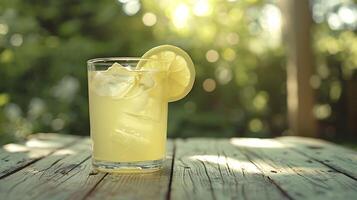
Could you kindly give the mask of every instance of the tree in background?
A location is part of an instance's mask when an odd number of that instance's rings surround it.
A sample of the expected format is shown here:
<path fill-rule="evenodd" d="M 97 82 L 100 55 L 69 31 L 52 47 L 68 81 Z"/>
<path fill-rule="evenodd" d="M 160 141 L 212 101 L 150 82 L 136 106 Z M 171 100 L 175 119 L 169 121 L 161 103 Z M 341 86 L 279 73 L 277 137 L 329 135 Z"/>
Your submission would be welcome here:
<path fill-rule="evenodd" d="M 86 60 L 96 57 L 123 56 L 139 56 L 152 47 L 167 43 L 179 46 L 188 51 L 196 65 L 197 75 L 193 90 L 189 96 L 177 103 L 170 105 L 169 118 L 169 137 L 206 136 L 222 137 L 239 136 L 266 137 L 279 135 L 287 129 L 286 120 L 286 97 L 285 54 L 281 44 L 281 13 L 274 1 L 264 0 L 248 0 L 244 1 L 224 0 L 201 0 L 195 1 L 161 0 L 153 1 L 125 0 L 81 1 L 31 0 L 26 2 L 17 0 L 5 0 L 0 3 L 0 136 L 3 142 L 23 137 L 34 132 L 58 132 L 88 135 L 89 127 L 87 97 Z M 330 138 L 341 126 L 336 116 L 344 110 L 338 106 L 346 89 L 343 85 L 343 80 L 352 80 L 355 67 L 354 61 L 356 52 L 351 42 L 355 42 L 356 14 L 356 4 L 337 1 L 327 4 L 322 1 L 315 0 L 311 2 L 316 26 L 314 44 L 317 60 L 317 74 L 311 78 L 311 83 L 319 94 L 319 103 L 314 110 L 316 117 L 324 124 L 323 129 Z M 355 17 L 353 21 L 343 21 L 342 8 Z M 342 71 L 348 71 L 347 79 L 342 78 Z M 340 26 L 336 26 L 336 19 L 340 19 Z"/>

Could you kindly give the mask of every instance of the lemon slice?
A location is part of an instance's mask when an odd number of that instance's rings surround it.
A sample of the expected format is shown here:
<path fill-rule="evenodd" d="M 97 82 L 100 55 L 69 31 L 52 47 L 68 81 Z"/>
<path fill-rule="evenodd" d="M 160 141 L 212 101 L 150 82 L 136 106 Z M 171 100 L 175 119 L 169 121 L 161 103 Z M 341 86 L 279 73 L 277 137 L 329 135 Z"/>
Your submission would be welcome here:
<path fill-rule="evenodd" d="M 169 45 L 162 45 L 151 49 L 142 56 L 142 58 L 150 59 L 154 59 L 154 61 L 142 62 L 138 62 L 138 69 L 148 69 L 159 68 L 160 70 L 164 70 L 168 72 L 168 101 L 171 102 L 179 100 L 185 97 L 192 89 L 195 78 L 195 72 L 194 65 L 189 55 L 183 50 L 175 46 Z"/>

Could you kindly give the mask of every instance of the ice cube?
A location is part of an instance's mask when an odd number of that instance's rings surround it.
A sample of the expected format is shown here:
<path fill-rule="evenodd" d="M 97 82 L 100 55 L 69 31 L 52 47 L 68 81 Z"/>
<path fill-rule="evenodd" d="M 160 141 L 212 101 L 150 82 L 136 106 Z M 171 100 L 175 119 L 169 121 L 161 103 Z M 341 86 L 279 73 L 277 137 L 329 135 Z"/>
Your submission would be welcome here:
<path fill-rule="evenodd" d="M 151 155 L 150 150 L 152 147 L 152 145 L 157 143 L 157 137 L 160 132 L 155 131 L 159 128 L 156 126 L 160 126 L 163 124 L 153 123 L 152 121 L 148 121 L 136 116 L 129 115 L 124 113 L 118 113 L 119 115 L 115 122 L 115 128 L 110 132 L 111 144 L 120 148 L 121 156 L 125 157 L 124 156 L 128 155 L 128 159 L 134 159 L 134 156 L 138 156 L 138 158 L 147 155 L 147 156 Z"/>
<path fill-rule="evenodd" d="M 122 112 L 115 123 L 116 127 L 112 133 L 111 136 L 113 139 L 119 142 L 127 142 L 133 144 L 132 142 L 138 142 L 144 144 L 145 144 L 151 141 L 149 141 L 148 137 L 150 137 L 147 133 L 151 131 L 153 128 L 153 124 L 151 123 L 145 123 L 139 119 L 135 117 L 123 113 Z"/>
<path fill-rule="evenodd" d="M 144 72 L 146 73 L 141 74 L 139 79 L 139 83 L 141 87 L 142 86 L 144 90 L 149 89 L 153 87 L 154 87 L 155 83 L 154 78 L 153 80 L 153 76 L 154 74 L 148 72 Z"/>
<path fill-rule="evenodd" d="M 160 120 L 162 116 L 162 102 L 148 96 L 144 97 L 146 98 L 135 98 L 135 107 L 133 106 L 129 107 L 131 106 L 126 107 L 125 112 L 128 115 L 144 122 L 147 123 L 148 119 L 150 121 L 156 121 L 156 122 L 160 121 Z"/>
<path fill-rule="evenodd" d="M 140 101 L 139 104 L 139 105 L 143 105 L 142 104 L 141 102 L 145 101 L 146 103 L 148 96 L 148 90 L 154 87 L 155 86 L 155 82 L 153 78 L 153 74 L 145 72 L 145 73 L 138 74 L 137 79 L 137 85 L 136 83 L 135 87 L 131 88 L 130 92 L 128 92 L 125 96 L 125 98 L 129 98 L 133 100 L 134 101 Z"/>
<path fill-rule="evenodd" d="M 96 93 L 101 96 L 109 96 L 116 99 L 118 98 L 122 98 L 128 94 L 134 87 L 138 85 L 137 78 L 138 80 L 138 75 L 126 69 L 118 63 L 114 63 L 108 70 L 104 71 L 96 71 L 94 76 L 92 76 L 92 80 L 93 88 Z"/>
<path fill-rule="evenodd" d="M 117 128 L 113 134 L 112 137 L 113 140 L 117 140 L 119 142 L 130 144 L 135 144 L 140 143 L 143 145 L 149 143 L 149 140 L 143 136 L 143 133 L 139 133 L 136 131 L 128 127 L 119 127 L 121 128 Z"/>

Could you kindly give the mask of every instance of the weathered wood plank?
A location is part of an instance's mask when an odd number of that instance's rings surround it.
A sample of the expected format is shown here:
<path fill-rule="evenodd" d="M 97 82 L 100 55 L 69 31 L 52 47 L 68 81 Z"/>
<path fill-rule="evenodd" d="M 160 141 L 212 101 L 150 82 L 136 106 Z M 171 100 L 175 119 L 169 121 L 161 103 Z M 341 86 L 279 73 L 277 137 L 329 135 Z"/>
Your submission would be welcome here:
<path fill-rule="evenodd" d="M 3 146 L 0 150 L 0 178 L 2 178 L 44 157 L 50 154 L 56 150 L 72 143 L 80 137 L 66 135 L 62 135 L 46 133 L 32 135 L 27 142 L 19 144 L 8 144 Z"/>
<path fill-rule="evenodd" d="M 270 139 L 232 139 L 231 142 L 240 150 L 244 152 L 255 165 L 291 198 L 296 199 L 355 199 L 357 192 L 357 181 L 354 180 L 336 171 L 321 163 L 307 157 L 288 148 L 288 146 L 276 140 Z"/>
<path fill-rule="evenodd" d="M 174 159 L 174 168 L 170 195 L 171 199 L 232 199 L 286 199 L 283 193 L 265 177 L 261 173 L 257 167 L 252 163 L 226 139 L 220 140 L 214 139 L 194 138 L 185 140 L 175 140 L 176 147 Z"/>
<path fill-rule="evenodd" d="M 167 158 L 164 164 L 163 170 L 156 172 L 144 174 L 108 174 L 87 197 L 89 199 L 103 199 L 107 200 L 114 199 L 134 199 L 143 200 L 141 199 L 150 200 L 155 200 L 166 199 L 169 191 L 170 178 L 172 169 L 173 143 L 170 139 L 167 144 Z"/>
<path fill-rule="evenodd" d="M 90 150 L 90 140 L 87 138 L 80 141 L 69 147 L 58 150 L 52 154 L 30 165 L 23 169 L 0 180 L 0 199 L 9 199 L 13 200 L 17 199 L 21 200 L 32 199 L 45 199 L 80 199 L 86 196 L 105 175 L 100 173 L 98 174 L 91 175 Z"/>
<path fill-rule="evenodd" d="M 357 180 L 357 152 L 350 149 L 344 148 L 329 142 L 317 139 L 298 137 L 281 137 L 277 139 L 285 144 L 291 148 L 308 157 L 324 164 L 328 166 Z"/>

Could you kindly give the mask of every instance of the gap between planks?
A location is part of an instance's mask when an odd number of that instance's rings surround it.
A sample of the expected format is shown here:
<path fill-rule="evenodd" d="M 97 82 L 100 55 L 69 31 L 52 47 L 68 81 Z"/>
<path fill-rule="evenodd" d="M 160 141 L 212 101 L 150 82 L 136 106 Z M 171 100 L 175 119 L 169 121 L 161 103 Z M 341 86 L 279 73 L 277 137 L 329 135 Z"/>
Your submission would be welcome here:
<path fill-rule="evenodd" d="M 168 140 L 167 145 L 167 157 L 164 163 L 163 169 L 159 171 L 151 173 L 133 174 L 108 174 L 93 187 L 83 199 L 151 199 L 161 199 L 163 200 L 170 199 L 170 189 L 171 185 L 172 173 L 174 154 L 174 143 L 172 140 Z"/>
<path fill-rule="evenodd" d="M 263 174 L 267 176 L 292 198 L 297 199 L 352 199 L 357 193 L 357 182 L 341 173 L 332 169 L 332 168 L 314 160 L 296 151 L 285 142 L 281 142 L 275 139 L 248 139 L 241 138 L 237 139 L 233 139 L 233 144 L 251 158 L 248 158 L 259 167 Z M 325 146 L 326 150 L 329 148 Z"/>
<path fill-rule="evenodd" d="M 167 189 L 166 196 L 165 194 L 165 199 L 167 200 L 171 199 L 171 195 L 172 179 L 173 175 L 174 163 L 175 157 L 176 145 L 173 139 L 167 142 L 170 142 L 172 146 L 172 151 L 171 149 L 172 155 L 171 165 L 170 168 L 169 183 Z M 90 197 L 97 188 L 97 187 L 105 178 L 105 177 L 109 175 L 107 172 L 94 186 L 82 199 L 83 200 L 90 199 Z M 170 149 L 171 148 L 167 149 L 170 150 Z"/>
<path fill-rule="evenodd" d="M 174 166 L 170 199 L 213 199 L 211 200 L 220 199 L 289 199 L 286 195 L 279 190 L 254 164 L 250 162 L 242 152 L 231 145 L 228 139 L 192 138 L 188 139 L 176 139 L 175 163 Z"/>
<path fill-rule="evenodd" d="M 357 174 L 356 170 L 357 162 L 357 152 L 351 149 L 344 148 L 335 144 L 323 140 L 312 138 L 306 138 L 291 136 L 285 136 L 276 138 L 280 143 L 284 143 L 290 146 L 289 148 L 307 157 L 328 167 L 357 181 Z M 337 159 L 340 162 L 335 163 Z"/>
<path fill-rule="evenodd" d="M 102 178 L 103 174 L 91 175 L 90 152 L 90 142 L 88 138 L 83 138 L 73 145 L 66 148 L 55 151 L 54 153 L 5 178 L 0 181 L 0 193 L 3 199 L 79 199 L 96 184 L 99 179 Z"/>
<path fill-rule="evenodd" d="M 9 161 L 16 162 L 14 165 L 5 167 L 0 171 L 0 180 L 17 172 L 37 162 L 46 157 L 51 155 L 57 151 L 74 145 L 83 139 L 85 137 L 75 136 L 67 136 L 58 138 L 64 139 L 63 144 L 58 144 L 57 143 L 58 147 L 38 148 L 27 147 L 25 142 L 21 148 L 25 148 L 24 151 L 17 152 L 13 153 L 12 152 L 8 152 L 4 149 L 1 149 L 2 153 L 10 154 L 5 157 L 10 157 L 13 159 L 14 155 L 18 156 L 17 160 L 15 159 Z M 41 138 L 49 137 L 46 142 L 54 142 L 55 138 L 50 138 L 56 136 L 56 134 L 44 133 L 39 133 L 41 134 L 31 136 L 31 139 L 34 139 L 34 141 L 41 141 Z M 29 154 L 33 153 L 36 155 L 32 158 L 26 156 L 27 152 Z M 16 144 L 6 144 L 9 146 L 14 145 L 18 145 Z M 65 141 L 69 139 L 71 141 Z"/>
<path fill-rule="evenodd" d="M 166 200 L 170 200 L 171 198 L 172 181 L 173 177 L 174 169 L 175 160 L 176 150 L 176 144 L 174 139 L 172 139 L 172 160 L 171 164 L 170 175 L 168 189 L 166 197 Z"/>

